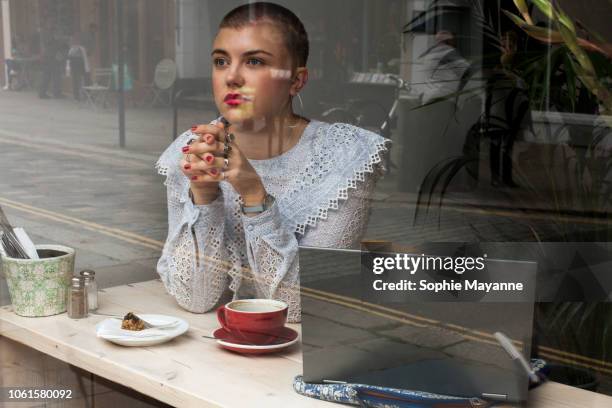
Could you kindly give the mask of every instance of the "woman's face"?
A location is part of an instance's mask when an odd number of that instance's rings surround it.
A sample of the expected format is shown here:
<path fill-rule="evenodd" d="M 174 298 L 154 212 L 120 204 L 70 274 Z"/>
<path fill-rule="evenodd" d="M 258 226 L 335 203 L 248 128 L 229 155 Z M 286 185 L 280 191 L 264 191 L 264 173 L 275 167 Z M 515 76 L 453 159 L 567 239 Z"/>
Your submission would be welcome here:
<path fill-rule="evenodd" d="M 290 102 L 292 80 L 291 59 L 280 31 L 275 25 L 265 22 L 258 22 L 238 29 L 222 28 L 218 33 L 213 44 L 212 61 L 213 59 L 212 75 L 213 89 L 215 102 L 221 114 L 231 123 L 236 124 L 245 120 L 270 118 L 287 113 Z"/>

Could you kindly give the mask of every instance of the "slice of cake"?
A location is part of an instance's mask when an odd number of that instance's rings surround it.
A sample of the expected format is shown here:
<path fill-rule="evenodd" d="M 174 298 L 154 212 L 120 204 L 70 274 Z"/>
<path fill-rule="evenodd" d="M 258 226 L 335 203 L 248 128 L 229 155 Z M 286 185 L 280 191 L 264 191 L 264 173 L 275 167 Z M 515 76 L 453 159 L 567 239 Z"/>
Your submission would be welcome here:
<path fill-rule="evenodd" d="M 129 312 L 124 316 L 121 327 L 122 329 L 134 331 L 140 331 L 145 329 L 145 325 L 143 321 L 131 312 Z"/>

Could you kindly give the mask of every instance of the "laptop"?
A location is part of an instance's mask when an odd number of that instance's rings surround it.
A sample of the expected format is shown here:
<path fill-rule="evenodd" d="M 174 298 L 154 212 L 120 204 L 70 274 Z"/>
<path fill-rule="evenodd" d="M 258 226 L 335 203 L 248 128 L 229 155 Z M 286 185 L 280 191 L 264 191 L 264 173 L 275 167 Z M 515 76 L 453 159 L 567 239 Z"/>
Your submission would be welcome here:
<path fill-rule="evenodd" d="M 501 332 L 514 341 L 516 348 L 529 361 L 533 323 L 536 271 L 536 262 L 487 259 L 487 269 L 490 276 L 522 276 L 528 293 L 519 301 L 449 301 L 452 297 L 440 297 L 445 301 L 375 301 L 363 293 L 362 252 L 358 250 L 328 249 L 301 246 L 299 250 L 301 282 L 303 369 L 304 381 L 317 383 L 332 382 L 359 383 L 470 398 L 475 397 L 489 400 L 513 402 L 527 401 L 528 373 L 504 349 L 493 334 Z"/>

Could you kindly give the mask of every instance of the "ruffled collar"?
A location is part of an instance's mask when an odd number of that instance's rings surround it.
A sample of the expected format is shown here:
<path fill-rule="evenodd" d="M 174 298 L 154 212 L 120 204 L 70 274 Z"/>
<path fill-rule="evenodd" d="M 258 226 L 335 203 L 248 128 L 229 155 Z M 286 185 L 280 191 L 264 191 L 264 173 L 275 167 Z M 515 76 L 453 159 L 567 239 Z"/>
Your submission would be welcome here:
<path fill-rule="evenodd" d="M 277 188 L 281 190 L 276 198 L 279 208 L 288 227 L 297 233 L 304 234 L 308 226 L 315 227 L 318 221 L 327 218 L 329 210 L 338 209 L 339 202 L 348 199 L 349 190 L 358 188 L 358 182 L 364 182 L 366 173 L 373 173 L 377 164 L 382 163 L 383 156 L 388 140 L 372 132 L 351 125 L 339 123 L 331 124 L 313 120 L 307 126 L 298 143 L 289 150 L 281 155 L 265 160 L 250 160 L 266 187 Z"/>

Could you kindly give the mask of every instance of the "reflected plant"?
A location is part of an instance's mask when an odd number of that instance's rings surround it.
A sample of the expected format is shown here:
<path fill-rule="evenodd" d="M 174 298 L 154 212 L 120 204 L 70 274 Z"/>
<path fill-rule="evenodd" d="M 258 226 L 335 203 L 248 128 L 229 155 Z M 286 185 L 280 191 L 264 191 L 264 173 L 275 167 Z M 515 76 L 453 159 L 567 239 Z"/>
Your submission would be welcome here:
<path fill-rule="evenodd" d="M 532 0 L 531 2 L 550 22 L 550 28 L 538 26 L 533 21 L 525 0 L 513 0 L 521 17 L 503 9 L 504 14 L 530 37 L 551 47 L 548 54 L 542 55 L 518 68 L 520 73 L 528 84 L 532 106 L 546 109 L 545 98 L 552 99 L 554 107 L 563 112 L 579 112 L 592 114 L 590 141 L 583 152 L 570 137 L 570 144 L 557 146 L 557 151 L 560 161 L 565 164 L 565 174 L 562 180 L 550 173 L 551 190 L 557 190 L 561 184 L 570 187 L 564 192 L 552 197 L 555 209 L 561 216 L 564 210 L 576 208 L 583 217 L 594 218 L 606 222 L 609 218 L 612 201 L 611 187 L 612 163 L 610 152 L 612 117 L 612 97 L 607 82 L 612 76 L 612 48 L 597 34 L 588 30 L 578 21 L 574 22 L 561 8 L 558 3 L 547 0 Z M 580 230 L 576 225 L 562 220 L 556 224 L 562 228 L 558 236 L 563 240 L 582 240 L 575 232 Z M 606 226 L 585 239 L 606 241 L 610 239 L 610 227 Z M 536 188 L 524 174 L 522 183 L 535 192 Z M 572 125 L 565 124 L 556 131 L 576 131 Z M 579 28 L 588 39 L 578 35 Z M 593 37 L 598 41 L 589 41 Z"/>
<path fill-rule="evenodd" d="M 427 214 L 434 204 L 441 211 L 446 193 L 457 174 L 466 169 L 470 175 L 477 179 L 480 138 L 505 137 L 507 141 L 517 139 L 522 131 L 534 131 L 532 117 L 529 107 L 544 110 L 551 106 L 562 112 L 582 112 L 591 114 L 589 141 L 584 149 L 575 145 L 576 126 L 564 123 L 555 130 L 544 118 L 539 129 L 550 135 L 565 131 L 570 132 L 570 142 L 552 147 L 543 154 L 564 165 L 563 174 L 549 170 L 546 189 L 551 193 L 542 192 L 541 180 L 533 179 L 533 173 L 514 165 L 519 184 L 524 187 L 520 195 L 512 191 L 501 190 L 517 208 L 532 209 L 539 203 L 545 203 L 554 216 L 551 223 L 556 239 L 564 241 L 585 240 L 609 240 L 612 236 L 612 228 L 607 224 L 612 206 L 612 162 L 610 154 L 612 147 L 611 117 L 594 115 L 599 104 L 603 114 L 612 108 L 606 79 L 612 77 L 612 66 L 609 56 L 612 47 L 579 36 L 577 27 L 583 27 L 580 23 L 574 22 L 558 5 L 546 0 L 533 0 L 533 5 L 551 20 L 551 29 L 535 24 L 525 0 L 514 0 L 519 15 L 503 10 L 504 14 L 534 40 L 551 45 L 536 55 L 522 53 L 523 62 L 510 67 L 497 68 L 503 78 L 491 72 L 478 88 L 465 89 L 477 70 L 468 70 L 457 92 L 444 96 L 423 106 L 427 106 L 448 100 L 455 100 L 473 92 L 484 97 L 483 113 L 468 131 L 462 156 L 449 158 L 435 165 L 421 183 L 414 220 L 415 225 L 422 213 Z M 500 37 L 478 1 L 472 1 L 474 17 L 481 27 L 490 49 L 503 49 Z M 603 221 L 603 228 L 594 229 L 586 236 L 580 232 L 583 227 L 575 216 Z M 445 11 L 445 7 L 434 1 L 428 18 L 436 18 Z M 493 99 L 493 90 L 502 94 L 503 98 Z M 590 32 L 587 38 L 600 37 Z"/>
<path fill-rule="evenodd" d="M 525 0 L 513 0 L 521 16 L 506 10 L 501 10 L 507 17 L 530 37 L 543 43 L 558 47 L 551 51 L 551 55 L 543 57 L 550 60 L 550 67 L 539 59 L 533 62 L 526 68 L 525 73 L 531 76 L 531 90 L 537 89 L 536 83 L 537 79 L 545 78 L 546 73 L 542 73 L 542 68 L 546 68 L 548 72 L 555 73 L 562 63 L 565 73 L 568 96 L 568 101 L 574 110 L 577 97 L 577 79 L 597 100 L 601 106 L 601 114 L 606 115 L 612 115 L 612 94 L 604 80 L 612 75 L 612 68 L 609 61 L 612 56 L 612 46 L 608 45 L 603 38 L 595 33 L 588 31 L 584 26 L 580 25 L 589 37 L 595 37 L 596 42 L 582 38 L 578 35 L 577 26 L 569 16 L 563 11 L 558 3 L 547 0 L 531 0 L 537 9 L 547 17 L 550 22 L 550 28 L 538 26 L 534 23 Z M 545 86 L 542 90 L 542 95 L 550 92 L 549 87 Z M 604 118 L 611 127 L 612 118 Z M 544 84 L 551 84 L 546 79 Z"/>
<path fill-rule="evenodd" d="M 531 38 L 554 47 L 549 56 L 542 56 L 525 67 L 524 78 L 530 85 L 530 98 L 535 106 L 543 106 L 544 96 L 551 93 L 550 82 L 546 76 L 557 76 L 557 83 L 564 83 L 565 94 L 557 95 L 561 110 L 575 112 L 582 87 L 598 102 L 600 114 L 612 115 L 612 96 L 605 81 L 612 76 L 611 58 L 612 50 L 600 36 L 583 29 L 589 36 L 597 39 L 598 43 L 579 37 L 575 22 L 561 9 L 558 3 L 547 0 L 532 0 L 533 4 L 550 20 L 550 29 L 534 25 L 525 0 L 513 0 L 522 18 L 508 11 L 502 11 Z M 567 197 L 555 196 L 557 209 L 567 203 L 577 205 L 583 217 L 601 221 L 603 228 L 594 228 L 585 235 L 582 226 L 570 221 L 559 210 L 554 224 L 558 231 L 557 239 L 569 241 L 609 241 L 611 237 L 609 220 L 612 201 L 612 190 L 609 178 L 612 173 L 609 146 L 610 129 L 612 122 L 611 116 L 601 116 L 593 121 L 591 142 L 582 156 L 570 146 L 560 147 L 567 170 L 565 180 L 574 185 L 567 192 Z M 612 315 L 609 303 L 560 302 L 538 305 L 538 333 L 551 334 L 547 342 L 567 351 L 590 357 L 597 357 L 603 361 L 610 361 L 612 333 L 611 329 Z M 538 82 L 543 79 L 544 86 L 538 87 Z M 523 178 L 524 185 L 530 187 L 528 181 Z M 555 178 L 552 174 L 548 176 L 553 183 Z"/>
<path fill-rule="evenodd" d="M 503 69 L 509 78 L 517 79 L 524 87 L 509 86 L 516 91 L 503 100 L 493 100 L 491 89 L 493 76 L 486 79 L 480 89 L 467 89 L 466 85 L 472 77 L 465 77 L 457 92 L 432 101 L 428 105 L 459 98 L 474 92 L 483 92 L 485 96 L 483 113 L 468 131 L 463 156 L 449 158 L 433 166 L 420 185 L 413 223 L 418 224 L 420 216 L 435 208 L 439 226 L 444 199 L 452 182 L 460 172 L 465 171 L 477 178 L 477 172 L 471 171 L 480 161 L 478 146 L 480 137 L 491 137 L 500 132 L 516 138 L 520 128 L 533 131 L 533 118 L 529 109 L 590 113 L 592 122 L 587 127 L 589 141 L 584 149 L 579 148 L 572 133 L 576 130 L 572 124 L 563 123 L 556 129 L 548 122 L 540 123 L 543 131 L 553 136 L 555 132 L 569 131 L 571 141 L 542 150 L 543 156 L 552 156 L 552 162 L 563 164 L 563 172 L 545 169 L 547 186 L 533 177 L 534 173 L 515 165 L 515 173 L 522 188 L 518 190 L 498 190 L 519 213 L 512 221 L 521 223 L 520 212 L 533 216 L 533 209 L 545 204 L 548 218 L 545 228 L 538 222 L 527 222 L 525 226 L 536 241 L 612 241 L 612 117 L 612 100 L 608 81 L 612 74 L 612 47 L 597 35 L 569 17 L 555 1 L 535 0 L 529 2 L 549 20 L 549 27 L 537 25 L 526 1 L 514 0 L 518 14 L 502 10 L 505 15 L 531 38 L 549 46 L 537 55 L 522 54 L 523 62 Z M 612 306 L 608 304 L 560 301 L 538 305 L 538 331 L 550 346 L 581 355 L 609 361 L 612 356 Z M 495 50 L 502 43 L 480 7 L 474 7 L 473 12 L 479 22 L 487 27 L 484 37 Z M 510 234 L 497 230 L 498 240 L 512 240 Z M 478 240 L 490 240 L 470 224 Z M 554 265 L 551 259 L 542 258 L 543 264 Z M 434 16 L 444 11 L 440 7 L 432 11 Z M 505 118 L 492 114 L 500 111 L 505 111 Z M 502 109 L 491 109 L 499 103 Z M 473 70 L 466 75 L 475 75 Z"/>

